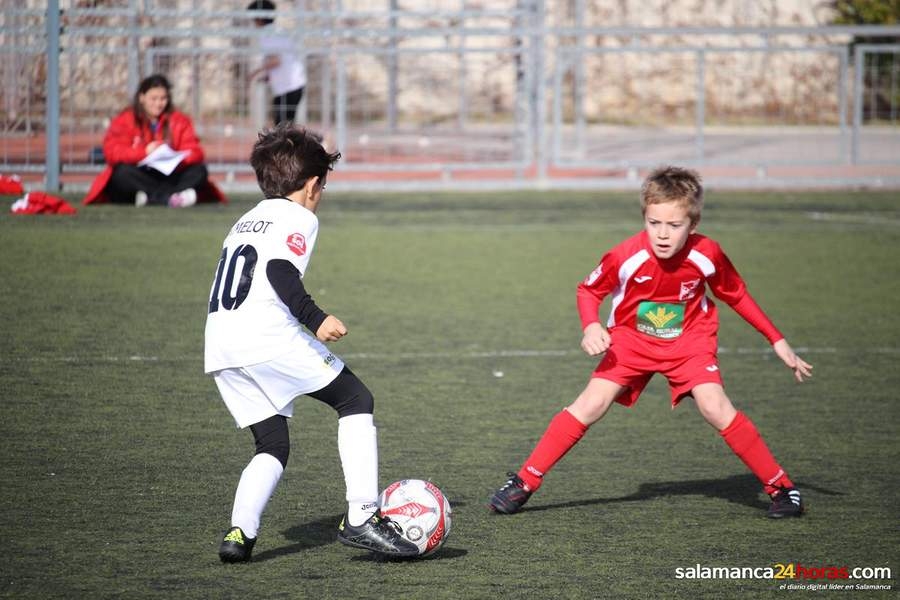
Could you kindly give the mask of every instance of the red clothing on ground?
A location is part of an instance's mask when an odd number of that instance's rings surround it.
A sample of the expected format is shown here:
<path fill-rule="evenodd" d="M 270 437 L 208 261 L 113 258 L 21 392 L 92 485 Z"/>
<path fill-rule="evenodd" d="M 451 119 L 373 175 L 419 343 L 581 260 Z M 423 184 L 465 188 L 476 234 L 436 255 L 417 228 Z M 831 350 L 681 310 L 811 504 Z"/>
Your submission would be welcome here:
<path fill-rule="evenodd" d="M 132 109 L 128 107 L 113 119 L 104 138 L 103 149 L 107 167 L 96 177 L 82 203 L 107 202 L 104 190 L 112 174 L 113 166 L 117 164 L 137 164 L 146 157 L 146 146 L 153 141 L 164 141 L 176 151 L 190 150 L 179 167 L 204 163 L 204 154 L 190 118 L 186 115 L 177 111 L 161 115 L 156 131 L 152 131 L 148 123 L 139 126 Z M 212 181 L 208 180 L 206 185 L 197 190 L 198 202 L 226 202 L 224 195 Z M 165 129 L 168 129 L 168 137 L 164 137 Z"/>
<path fill-rule="evenodd" d="M 77 213 L 77 209 L 63 199 L 47 193 L 39 191 L 25 193 L 25 196 L 16 202 L 10 207 L 13 214 L 31 215 L 40 214 L 50 214 L 73 215 Z"/>
<path fill-rule="evenodd" d="M 632 405 L 654 372 L 663 373 L 669 380 L 673 404 L 699 383 L 722 382 L 716 359 L 718 321 L 716 304 L 706 295 L 707 287 L 773 343 L 784 338 L 748 292 L 744 282 L 717 242 L 699 234 L 691 234 L 684 248 L 670 259 L 659 259 L 654 255 L 646 232 L 641 232 L 617 245 L 603 256 L 597 268 L 577 287 L 577 305 L 583 328 L 598 320 L 598 311 L 605 297 L 611 294 L 612 306 L 607 324 L 613 343 L 593 374 L 630 387 L 630 392 L 621 395 L 617 402 Z"/>
<path fill-rule="evenodd" d="M 9 176 L 0 174 L 0 194 L 7 195 L 19 194 L 24 193 L 24 188 L 19 177 L 16 175 Z"/>

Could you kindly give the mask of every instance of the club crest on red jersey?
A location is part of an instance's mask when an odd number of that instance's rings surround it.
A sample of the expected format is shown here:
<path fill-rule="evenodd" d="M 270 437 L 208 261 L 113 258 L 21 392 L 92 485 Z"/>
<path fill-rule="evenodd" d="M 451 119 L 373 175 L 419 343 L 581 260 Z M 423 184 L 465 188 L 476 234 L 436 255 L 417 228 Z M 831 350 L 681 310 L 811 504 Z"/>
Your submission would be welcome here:
<path fill-rule="evenodd" d="M 299 256 L 303 256 L 306 252 L 306 241 L 304 236 L 300 233 L 292 233 L 287 237 L 286 243 L 290 251 Z"/>
<path fill-rule="evenodd" d="M 680 286 L 679 301 L 687 300 L 692 298 L 696 295 L 701 279 L 696 279 L 691 281 L 681 282 Z"/>
<path fill-rule="evenodd" d="M 600 264 L 586 277 L 584 281 L 584 285 L 590 286 L 597 281 L 602 274 L 602 264 Z"/>

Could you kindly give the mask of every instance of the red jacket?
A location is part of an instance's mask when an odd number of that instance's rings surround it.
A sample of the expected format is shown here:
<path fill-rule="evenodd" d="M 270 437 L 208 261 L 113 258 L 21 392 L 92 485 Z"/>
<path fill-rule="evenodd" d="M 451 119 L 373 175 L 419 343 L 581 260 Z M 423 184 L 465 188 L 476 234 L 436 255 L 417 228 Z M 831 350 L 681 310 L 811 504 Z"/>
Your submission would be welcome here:
<path fill-rule="evenodd" d="M 103 141 L 103 150 L 108 166 L 96 177 L 82 203 L 107 202 L 104 190 L 111 176 L 114 164 L 138 164 L 146 155 L 145 147 L 152 141 L 165 141 L 176 151 L 191 150 L 190 154 L 183 160 L 182 165 L 198 164 L 204 162 L 204 153 L 189 117 L 177 111 L 162 114 L 155 135 L 146 123 L 141 127 L 137 124 L 132 108 L 127 108 L 112 120 Z M 197 190 L 199 202 L 226 202 L 224 195 L 212 181 L 207 180 L 207 185 Z M 164 140 L 163 133 L 168 123 L 168 139 Z"/>

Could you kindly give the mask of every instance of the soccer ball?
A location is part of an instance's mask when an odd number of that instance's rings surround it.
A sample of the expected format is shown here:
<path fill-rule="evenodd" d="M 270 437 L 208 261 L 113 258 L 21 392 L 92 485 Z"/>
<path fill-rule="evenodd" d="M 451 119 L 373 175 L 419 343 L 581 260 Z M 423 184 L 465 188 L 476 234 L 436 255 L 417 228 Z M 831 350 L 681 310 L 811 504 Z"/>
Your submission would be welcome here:
<path fill-rule="evenodd" d="M 419 547 L 420 556 L 425 556 L 433 553 L 439 549 L 446 539 L 451 529 L 451 507 L 446 497 L 437 486 L 430 482 L 417 479 L 404 479 L 391 484 L 379 495 L 381 515 L 388 517 L 402 527 L 402 536 Z"/>

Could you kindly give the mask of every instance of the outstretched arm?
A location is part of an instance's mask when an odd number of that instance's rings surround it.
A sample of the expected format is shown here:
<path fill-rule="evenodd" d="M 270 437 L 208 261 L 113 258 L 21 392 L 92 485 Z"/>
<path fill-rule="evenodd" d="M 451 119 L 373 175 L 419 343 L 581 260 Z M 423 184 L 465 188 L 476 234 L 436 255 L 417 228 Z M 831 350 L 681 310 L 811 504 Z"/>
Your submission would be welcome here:
<path fill-rule="evenodd" d="M 805 377 L 811 377 L 812 366 L 799 358 L 786 340 L 757 304 L 749 293 L 746 293 L 742 299 L 733 307 L 737 313 L 769 339 L 777 356 L 790 368 L 794 371 L 794 375 L 798 382 L 802 382 Z"/>
<path fill-rule="evenodd" d="M 806 362 L 796 354 L 786 339 L 782 338 L 773 344 L 773 348 L 776 354 L 785 364 L 789 368 L 793 370 L 795 378 L 799 382 L 803 381 L 804 377 L 808 378 L 812 376 L 812 366 Z"/>
<path fill-rule="evenodd" d="M 778 330 L 758 306 L 748 292 L 733 308 L 740 315 L 769 339 L 777 356 L 790 368 L 794 371 L 794 375 L 798 382 L 802 382 L 805 377 L 811 377 L 812 366 L 800 358 L 794 351 Z"/>
<path fill-rule="evenodd" d="M 773 347 L 776 354 L 788 367 L 794 371 L 794 375 L 798 382 L 802 382 L 805 377 L 811 377 L 812 366 L 801 359 L 794 351 L 781 333 L 757 303 L 747 290 L 742 278 L 724 253 L 719 253 L 717 264 L 716 274 L 709 282 L 712 290 L 715 295 L 730 305 L 734 311 L 766 337 Z"/>

